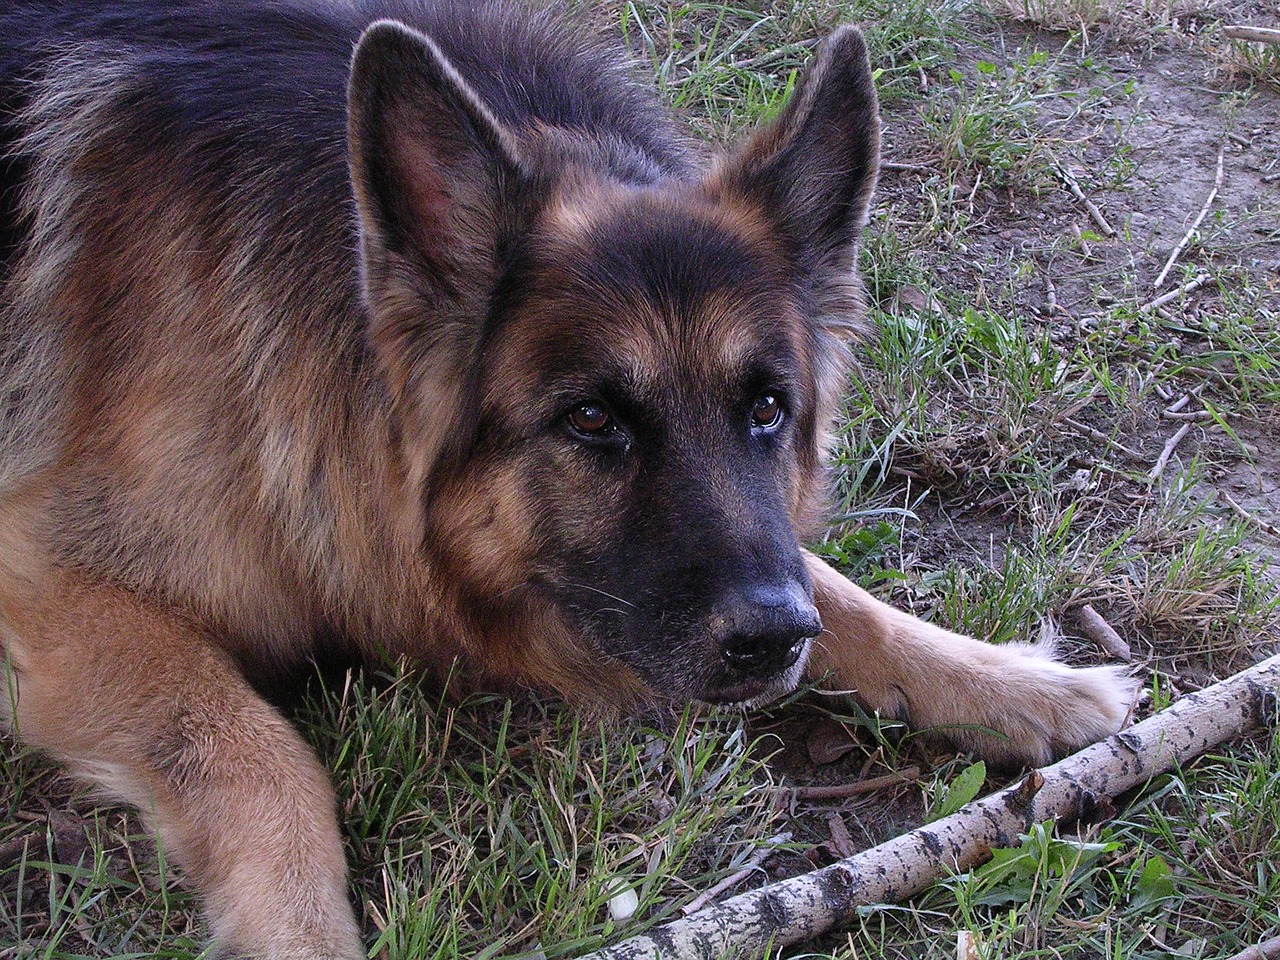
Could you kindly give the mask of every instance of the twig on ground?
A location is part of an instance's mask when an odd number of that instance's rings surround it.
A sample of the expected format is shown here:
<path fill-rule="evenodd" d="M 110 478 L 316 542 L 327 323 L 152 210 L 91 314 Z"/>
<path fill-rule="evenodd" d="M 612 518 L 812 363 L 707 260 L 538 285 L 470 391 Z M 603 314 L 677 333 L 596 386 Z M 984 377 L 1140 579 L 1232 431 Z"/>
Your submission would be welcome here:
<path fill-rule="evenodd" d="M 1233 499 L 1230 495 L 1223 491 L 1222 496 L 1236 514 L 1262 531 L 1280 540 L 1280 528 L 1262 519 L 1249 511 Z"/>
<path fill-rule="evenodd" d="M 938 172 L 936 168 L 925 164 L 891 161 L 882 160 L 879 166 L 882 171 L 926 173 L 932 174 Z"/>
<path fill-rule="evenodd" d="M 1181 412 L 1173 412 L 1166 410 L 1161 413 L 1162 418 L 1171 420 L 1184 421 L 1200 421 L 1212 419 L 1214 414 L 1207 410 L 1201 410 Z"/>
<path fill-rule="evenodd" d="M 1105 218 L 1100 210 L 1084 193 L 1080 185 L 1073 175 L 1064 167 L 1059 166 L 1056 171 L 1074 197 L 1081 203 L 1104 235 L 1108 237 L 1116 237 L 1116 231 Z"/>
<path fill-rule="evenodd" d="M 1083 256 L 1091 259 L 1093 255 L 1091 244 L 1084 236 L 1078 224 L 1072 221 L 1071 228 L 1072 232 L 1078 243 Z"/>
<path fill-rule="evenodd" d="M 1256 945 L 1251 945 L 1244 950 L 1232 956 L 1227 960 L 1275 960 L 1280 957 L 1280 937 L 1275 937 Z"/>
<path fill-rule="evenodd" d="M 825 786 L 798 786 L 789 788 L 791 794 L 799 800 L 845 799 L 866 794 L 900 784 L 917 780 L 920 775 L 920 769 L 914 765 L 892 774 L 849 783 Z"/>
<path fill-rule="evenodd" d="M 808 39 L 772 49 L 764 53 L 732 63 L 732 68 L 738 70 L 757 68 L 773 61 L 790 55 L 802 53 L 818 44 L 817 39 Z"/>
<path fill-rule="evenodd" d="M 1159 289 L 1181 253 L 1194 237 L 1201 223 L 1207 215 L 1212 204 L 1217 195 L 1223 181 L 1225 145 L 1219 149 L 1213 186 L 1202 207 L 1190 227 L 1175 247 L 1153 284 L 1153 289 Z"/>
<path fill-rule="evenodd" d="M 1083 433 L 1094 439 L 1105 442 L 1112 447 L 1134 460 L 1139 459 L 1139 453 L 1124 445 L 1107 433 L 1071 417 L 1063 417 L 1062 422 L 1074 429 Z"/>
<path fill-rule="evenodd" d="M 1184 423 L 1166 443 L 1158 459 L 1149 474 L 1149 480 L 1153 482 L 1159 479 L 1166 467 L 1171 456 L 1178 445 L 1192 428 L 1193 423 Z"/>
<path fill-rule="evenodd" d="M 687 916 L 697 912 L 712 902 L 720 895 L 736 886 L 760 869 L 764 861 L 777 852 L 779 846 L 790 841 L 792 837 L 791 832 L 784 832 L 766 840 L 750 857 L 745 867 L 710 888 L 681 908 L 682 913 Z"/>
<path fill-rule="evenodd" d="M 983 181 L 983 169 L 979 168 L 967 198 L 967 206 L 970 214 L 974 213 L 974 202 L 977 192 Z"/>
<path fill-rule="evenodd" d="M 1280 29 L 1268 28 L 1243 25 L 1227 25 L 1222 28 L 1222 35 L 1228 39 L 1248 41 L 1269 44 L 1280 44 Z"/>
<path fill-rule="evenodd" d="M 1155 716 L 1040 771 L 1034 771 L 1017 785 L 969 804 L 956 813 L 825 868 L 742 894 L 702 911 L 591 954 L 582 960 L 671 960 L 688 957 L 760 957 L 767 951 L 814 939 L 857 918 L 859 906 L 903 900 L 949 875 L 970 869 L 988 859 L 995 847 L 1015 847 L 1030 826 L 1048 820 L 1069 821 L 1098 814 L 1100 801 L 1143 784 L 1227 740 L 1273 719 L 1280 690 L 1280 655 L 1186 697 Z"/>
<path fill-rule="evenodd" d="M 1204 384 L 1202 383 L 1193 387 L 1185 393 L 1178 399 L 1170 404 L 1163 412 L 1164 415 L 1169 416 L 1175 415 L 1184 409 L 1192 399 L 1197 398 L 1204 388 Z"/>
<path fill-rule="evenodd" d="M 1167 303 L 1179 297 L 1190 293 L 1198 289 L 1209 281 L 1210 277 L 1208 273 L 1202 273 L 1180 286 L 1161 295 L 1156 297 L 1139 307 L 1139 312 L 1145 313 L 1155 311 Z"/>
<path fill-rule="evenodd" d="M 1081 631 L 1087 638 L 1092 640 L 1106 652 L 1119 659 L 1129 663 L 1132 659 L 1132 652 L 1129 645 L 1091 605 L 1086 604 L 1077 611 Z"/>
<path fill-rule="evenodd" d="M 1044 314 L 1050 317 L 1060 312 L 1066 313 L 1065 309 L 1060 307 L 1056 295 L 1056 287 L 1050 276 L 1046 272 L 1045 279 L 1045 296 L 1046 300 Z"/>

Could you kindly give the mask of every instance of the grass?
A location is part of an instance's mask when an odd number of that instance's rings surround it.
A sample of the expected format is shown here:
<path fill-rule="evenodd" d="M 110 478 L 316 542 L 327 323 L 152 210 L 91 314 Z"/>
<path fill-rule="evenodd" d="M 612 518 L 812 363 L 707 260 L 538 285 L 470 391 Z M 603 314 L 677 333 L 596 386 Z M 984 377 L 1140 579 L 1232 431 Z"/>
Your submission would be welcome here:
<path fill-rule="evenodd" d="M 1280 736 L 1274 727 L 1270 735 L 1241 743 L 1229 754 L 1208 756 L 1156 782 L 1107 825 L 1076 832 L 1036 826 L 1017 848 L 999 852 L 991 863 L 939 885 L 905 910 L 890 906 L 866 909 L 842 946 L 823 956 L 952 957 L 958 931 L 974 933 L 981 957 L 1105 957 L 1110 958 L 1225 957 L 1246 944 L 1268 939 L 1280 928 L 1280 885 L 1275 867 L 1279 854 Z"/>
<path fill-rule="evenodd" d="M 1136 3 L 1123 0 L 1004 0 L 996 7 L 1009 17 L 1059 30 L 1089 30 L 1110 27 L 1118 27 L 1134 35 L 1169 28 L 1178 18 L 1194 11 L 1193 5 L 1175 0 L 1142 0 Z"/>
<path fill-rule="evenodd" d="M 543 704 L 477 697 L 452 707 L 424 697 L 419 687 L 400 679 L 381 689 L 357 681 L 326 697 L 309 730 L 337 776 L 341 814 L 357 861 L 376 865 L 376 872 L 362 877 L 358 887 L 379 935 L 373 948 L 396 957 L 481 957 L 535 953 L 569 957 L 598 945 L 616 930 L 607 901 L 632 890 L 648 923 L 671 917 L 676 904 L 705 879 L 736 870 L 753 851 L 753 840 L 768 834 L 775 816 L 769 780 L 738 716 L 700 717 L 694 710 L 668 720 L 667 729 L 631 726 L 621 729 Z"/>
<path fill-rule="evenodd" d="M 601 944 L 619 929 L 607 904 L 624 891 L 635 891 L 643 927 L 671 918 L 679 904 L 743 865 L 760 839 L 776 832 L 775 790 L 762 758 L 773 748 L 748 734 L 741 714 L 659 716 L 655 725 L 596 722 L 552 704 L 477 696 L 451 705 L 403 675 L 346 677 L 336 689 L 319 684 L 299 720 L 333 774 L 351 860 L 360 865 L 354 884 L 375 954 L 390 957 L 574 956 Z M 0 872 L 0 943 L 20 956 L 197 956 L 203 951 L 190 897 L 174 883 L 133 817 L 115 810 L 95 810 L 81 797 L 70 812 L 49 824 L 15 823 L 0 833 L 0 846 L 12 834 L 27 840 Z M 6 798 L 41 791 L 51 773 L 26 771 L 5 787 Z"/>
<path fill-rule="evenodd" d="M 1206 50 L 1215 60 L 1221 72 L 1232 79 L 1265 83 L 1280 88 L 1280 51 L 1275 44 L 1264 44 L 1253 41 L 1219 37 L 1206 44 Z"/>
<path fill-rule="evenodd" d="M 885 174 L 862 256 L 878 334 L 860 349 L 833 456 L 834 516 L 820 551 L 895 604 L 997 643 L 1037 634 L 1047 619 L 1072 630 L 1072 610 L 1089 601 L 1132 641 L 1153 704 L 1159 706 L 1266 653 L 1279 641 L 1275 568 L 1280 465 L 1280 314 L 1271 265 L 1280 260 L 1280 203 L 1263 191 L 1215 207 L 1167 287 L 1206 270 L 1213 282 L 1158 311 L 1146 309 L 1152 278 L 1182 231 L 1174 213 L 1162 233 L 1132 214 L 1152 212 L 1150 193 L 1183 177 L 1173 155 L 1205 152 L 1199 140 L 1149 146 L 1147 131 L 1169 97 L 1256 146 L 1232 153 L 1231 176 L 1274 170 L 1263 131 L 1280 114 L 1265 59 L 1218 95 L 1200 89 L 1221 55 L 1181 32 L 1175 7 L 1061 0 L 977 8 L 956 0 L 755 0 L 732 5 L 611 0 L 591 5 L 656 78 L 662 95 L 712 144 L 732 139 L 779 108 L 821 33 L 850 19 L 865 25 L 884 105 L 887 156 L 914 166 Z M 318 681 L 296 718 L 333 773 L 370 955 L 381 957 L 571 957 L 668 919 L 785 829 L 794 836 L 767 868 L 793 874 L 831 859 L 835 817 L 859 845 L 874 843 L 1003 781 L 887 722 L 820 699 L 800 700 L 751 718 L 703 711 L 608 724 L 532 698 L 444 700 L 394 672 Z M 1274 729 L 1202 758 L 1119 803 L 1113 819 L 1080 832 L 1038 828 L 990 866 L 949 878 L 911 903 L 869 906 L 848 931 L 788 954 L 821 958 L 954 956 L 957 933 L 973 933 L 980 957 L 1222 957 L 1280 932 L 1280 736 Z M 85 795 L 43 760 L 6 741 L 0 748 L 0 957 L 201 956 L 204 947 L 195 904 L 134 815 Z M 845 780 L 919 766 L 920 781 L 834 807 L 779 802 L 779 779 Z M 1120 230 L 1107 239 L 1064 190 L 1059 171 L 1069 169 Z M 1165 442 L 1184 421 L 1194 426 L 1156 482 L 1148 475 Z M 819 741 L 836 744 L 839 761 L 814 761 Z M 634 916 L 614 917 L 628 890 L 637 896 Z M 1192 422 L 1165 414 L 1185 394 Z M 1123 54 L 1095 54 L 1103 30 Z"/>

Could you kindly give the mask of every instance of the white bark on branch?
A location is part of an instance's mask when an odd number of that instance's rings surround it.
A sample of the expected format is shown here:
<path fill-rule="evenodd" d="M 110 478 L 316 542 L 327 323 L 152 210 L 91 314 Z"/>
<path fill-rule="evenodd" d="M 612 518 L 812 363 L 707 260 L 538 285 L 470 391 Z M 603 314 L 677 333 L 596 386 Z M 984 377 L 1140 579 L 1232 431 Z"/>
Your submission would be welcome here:
<path fill-rule="evenodd" d="M 1212 188 L 1202 207 L 1190 227 L 1175 247 L 1153 284 L 1153 289 L 1158 290 L 1163 283 L 1184 248 L 1191 242 L 1199 227 L 1208 213 L 1221 187 L 1223 180 L 1225 147 L 1221 147 L 1217 157 L 1215 178 Z"/>
<path fill-rule="evenodd" d="M 972 803 L 952 815 L 825 868 L 749 892 L 587 956 L 580 960 L 671 960 L 761 957 L 769 946 L 775 948 L 806 941 L 853 921 L 860 906 L 901 900 L 927 888 L 949 872 L 965 871 L 987 860 L 993 848 L 1013 846 L 1033 824 L 1049 820 L 1066 821 L 1096 817 L 1103 800 L 1140 785 L 1235 736 L 1275 719 L 1280 693 L 1280 655 L 1185 698 L 1164 711 L 1120 733 L 1026 777 L 1021 783 Z"/>
<path fill-rule="evenodd" d="M 1222 30 L 1224 38 L 1270 44 L 1280 44 L 1280 30 L 1271 28 L 1257 27 L 1245 25 L 1227 25 Z"/>

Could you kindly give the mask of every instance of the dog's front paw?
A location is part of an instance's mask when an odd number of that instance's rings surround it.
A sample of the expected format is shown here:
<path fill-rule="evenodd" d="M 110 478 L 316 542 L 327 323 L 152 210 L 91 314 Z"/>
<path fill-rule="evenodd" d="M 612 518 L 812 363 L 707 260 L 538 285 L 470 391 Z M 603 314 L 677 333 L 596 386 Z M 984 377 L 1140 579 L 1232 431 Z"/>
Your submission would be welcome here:
<path fill-rule="evenodd" d="M 992 645 L 943 629 L 883 603 L 810 554 L 808 564 L 825 630 L 813 647 L 809 673 L 838 690 L 849 692 L 865 707 L 908 722 L 912 727 L 931 731 L 984 758 L 1003 764 L 1041 764 L 1119 731 L 1128 717 L 1138 686 L 1122 667 L 1072 668 L 1056 660 L 1051 634 L 1038 644 Z"/>
<path fill-rule="evenodd" d="M 973 671 L 951 695 L 941 694 L 938 700 L 918 699 L 908 707 L 913 722 L 936 730 L 958 745 L 996 763 L 1041 765 L 1118 732 L 1129 718 L 1137 692 L 1137 682 L 1123 667 L 1071 667 L 1056 660 L 1051 643 L 994 646 L 970 640 L 968 664 Z"/>

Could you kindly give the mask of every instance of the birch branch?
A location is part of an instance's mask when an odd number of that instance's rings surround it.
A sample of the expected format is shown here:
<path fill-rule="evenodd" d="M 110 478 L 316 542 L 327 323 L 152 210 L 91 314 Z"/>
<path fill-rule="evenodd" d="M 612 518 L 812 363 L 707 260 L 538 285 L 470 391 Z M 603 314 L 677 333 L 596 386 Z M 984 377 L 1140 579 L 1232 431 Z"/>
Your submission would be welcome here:
<path fill-rule="evenodd" d="M 1056 170 L 1062 180 L 1072 194 L 1084 207 L 1099 228 L 1106 237 L 1116 237 L 1116 231 L 1110 224 L 1095 203 L 1086 196 L 1079 183 L 1066 167 L 1058 166 Z"/>
<path fill-rule="evenodd" d="M 767 950 L 803 942 L 855 920 L 859 906 L 902 900 L 927 888 L 949 873 L 967 870 L 987 860 L 993 848 L 1014 846 L 1031 825 L 1048 820 L 1070 821 L 1096 813 L 1102 800 L 1138 786 L 1229 739 L 1273 719 L 1280 699 L 1280 655 L 1184 698 L 1166 710 L 1118 734 L 1028 776 L 1018 784 L 970 804 L 954 814 L 827 867 L 754 890 L 586 956 L 580 960 L 671 960 L 700 957 L 760 958 Z"/>
<path fill-rule="evenodd" d="M 1224 169 L 1223 163 L 1224 159 L 1225 147 L 1221 147 L 1218 153 L 1214 183 L 1212 188 L 1199 212 L 1190 227 L 1175 247 L 1153 284 L 1153 289 L 1159 289 L 1181 253 L 1195 236 L 1198 229 L 1208 213 L 1222 185 Z"/>
<path fill-rule="evenodd" d="M 1166 443 L 1156 463 L 1149 473 L 1149 480 L 1153 482 L 1161 477 L 1173 453 L 1178 445 L 1192 429 L 1192 423 L 1183 423 L 1175 433 Z"/>
<path fill-rule="evenodd" d="M 1223 27 L 1222 33 L 1225 38 L 1269 44 L 1280 44 L 1280 29 L 1267 28 L 1244 25 L 1230 25 Z"/>

